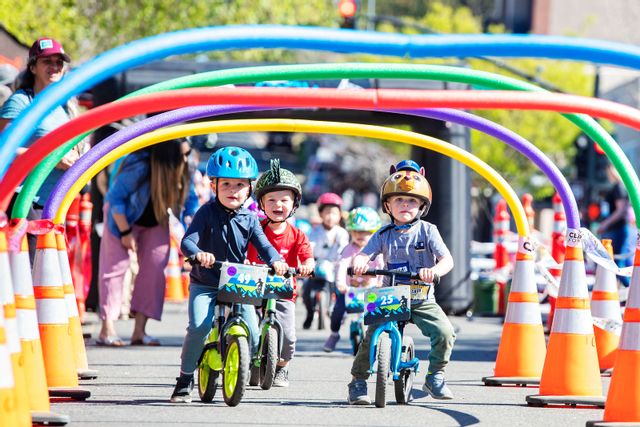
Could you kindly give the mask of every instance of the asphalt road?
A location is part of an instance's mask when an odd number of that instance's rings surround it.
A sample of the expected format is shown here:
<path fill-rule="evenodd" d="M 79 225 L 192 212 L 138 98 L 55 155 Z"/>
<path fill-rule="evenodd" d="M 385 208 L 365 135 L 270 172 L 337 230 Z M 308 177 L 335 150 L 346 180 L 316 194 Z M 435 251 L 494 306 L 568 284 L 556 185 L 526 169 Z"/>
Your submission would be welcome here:
<path fill-rule="evenodd" d="M 257 387 L 249 387 L 240 405 L 234 408 L 225 406 L 219 389 L 212 405 L 199 402 L 195 389 L 193 404 L 177 405 L 168 402 L 179 368 L 180 348 L 186 325 L 186 304 L 166 304 L 162 322 L 150 322 L 148 332 L 162 341 L 162 347 L 136 347 L 112 348 L 96 347 L 92 338 L 86 341 L 90 367 L 99 370 L 99 379 L 81 382 L 81 386 L 91 391 L 91 397 L 84 402 L 54 402 L 52 411 L 71 416 L 71 426 L 183 425 L 241 425 L 264 426 L 280 425 L 329 426 L 455 426 L 488 425 L 528 426 L 532 425 L 559 426 L 584 426 L 585 421 L 602 419 L 602 410 L 590 408 L 533 408 L 526 405 L 525 396 L 537 393 L 537 388 L 505 387 L 484 387 L 480 379 L 492 373 L 501 331 L 500 319 L 476 318 L 471 321 L 461 317 L 450 318 L 459 331 L 451 363 L 447 371 L 448 382 L 456 398 L 452 401 L 435 401 L 421 391 L 427 364 L 421 361 L 421 370 L 414 385 L 414 400 L 408 405 L 398 405 L 392 401 L 383 410 L 373 406 L 353 407 L 346 403 L 347 386 L 352 359 L 348 338 L 341 339 L 336 352 L 328 354 L 320 350 L 328 332 L 315 330 L 305 331 L 299 328 L 297 352 L 290 369 L 290 387 L 264 391 Z M 406 331 L 415 338 L 419 359 L 425 360 L 429 345 L 412 324 Z M 123 338 L 127 338 L 132 329 L 132 321 L 119 321 L 117 327 Z M 95 339 L 98 329 L 97 323 L 85 326 L 85 332 L 92 332 Z M 304 311 L 299 303 L 297 324 L 301 325 Z M 373 378 L 369 383 L 369 395 L 373 397 L 375 385 Z M 342 329 L 345 337 L 348 326 L 345 322 Z M 605 393 L 609 379 L 604 378 Z M 392 387 L 387 394 L 393 399 Z"/>

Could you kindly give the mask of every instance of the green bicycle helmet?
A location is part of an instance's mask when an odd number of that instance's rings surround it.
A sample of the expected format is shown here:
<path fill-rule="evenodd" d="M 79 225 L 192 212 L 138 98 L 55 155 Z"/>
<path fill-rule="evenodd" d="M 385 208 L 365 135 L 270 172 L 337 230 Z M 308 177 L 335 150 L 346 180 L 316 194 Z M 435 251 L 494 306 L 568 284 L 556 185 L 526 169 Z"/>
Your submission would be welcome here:
<path fill-rule="evenodd" d="M 262 197 L 270 192 L 284 190 L 291 190 L 294 194 L 294 203 L 291 216 L 300 205 L 302 193 L 301 185 L 295 175 L 290 171 L 280 167 L 280 159 L 272 159 L 270 162 L 270 169 L 263 174 L 257 181 L 255 189 L 255 197 L 262 209 Z"/>
<path fill-rule="evenodd" d="M 376 210 L 369 207 L 358 207 L 350 211 L 346 223 L 346 229 L 350 231 L 360 231 L 375 232 L 382 226 L 381 220 Z"/>

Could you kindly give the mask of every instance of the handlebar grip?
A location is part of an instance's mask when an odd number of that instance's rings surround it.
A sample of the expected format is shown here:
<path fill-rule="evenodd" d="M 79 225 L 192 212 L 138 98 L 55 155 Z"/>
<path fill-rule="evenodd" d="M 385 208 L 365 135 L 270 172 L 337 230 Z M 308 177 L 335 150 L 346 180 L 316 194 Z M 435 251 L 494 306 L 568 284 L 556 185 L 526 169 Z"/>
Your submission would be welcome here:
<path fill-rule="evenodd" d="M 371 276 L 375 276 L 380 275 L 389 277 L 394 276 L 404 278 L 408 278 L 412 280 L 421 280 L 418 274 L 414 274 L 407 272 L 403 272 L 390 270 L 378 269 L 370 269 L 363 273 L 363 275 Z M 440 282 L 440 275 L 434 274 L 433 284 L 437 286 Z M 347 271 L 347 275 L 352 276 L 354 275 L 353 268 L 348 266 Z"/>

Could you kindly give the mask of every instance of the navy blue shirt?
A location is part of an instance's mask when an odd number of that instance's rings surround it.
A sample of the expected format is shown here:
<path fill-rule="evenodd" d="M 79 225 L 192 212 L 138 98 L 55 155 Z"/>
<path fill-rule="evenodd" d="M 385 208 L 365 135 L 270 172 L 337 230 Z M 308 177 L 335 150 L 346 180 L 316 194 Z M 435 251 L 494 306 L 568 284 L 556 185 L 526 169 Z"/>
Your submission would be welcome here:
<path fill-rule="evenodd" d="M 214 197 L 197 211 L 181 243 L 181 248 L 184 255 L 188 257 L 193 257 L 200 252 L 208 252 L 214 254 L 216 261 L 225 261 L 241 263 L 245 260 L 249 243 L 256 248 L 260 256 L 268 265 L 272 265 L 275 261 L 279 261 L 283 258 L 267 239 L 256 215 L 245 208 L 234 211 L 227 211 Z M 194 265 L 190 275 L 192 281 L 199 284 L 217 287 L 220 276 L 219 268 L 205 268 L 199 265 Z"/>

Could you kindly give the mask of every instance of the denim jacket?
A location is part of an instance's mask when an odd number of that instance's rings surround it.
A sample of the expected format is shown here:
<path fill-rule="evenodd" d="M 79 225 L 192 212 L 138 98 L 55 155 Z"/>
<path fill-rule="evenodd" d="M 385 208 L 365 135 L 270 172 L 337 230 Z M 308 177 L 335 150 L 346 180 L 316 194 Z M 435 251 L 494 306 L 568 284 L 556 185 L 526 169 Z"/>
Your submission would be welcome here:
<path fill-rule="evenodd" d="M 116 236 L 120 237 L 120 232 L 113 217 L 113 213 L 124 214 L 131 226 L 141 217 L 150 199 L 150 174 L 149 153 L 145 151 L 138 151 L 126 156 L 105 196 L 105 200 L 109 203 L 109 210 L 107 216 L 107 224 L 110 232 Z M 183 215 L 192 216 L 197 208 L 197 203 L 193 203 L 193 199 L 197 200 L 193 185 L 190 185 L 189 192 L 185 205 L 187 209 Z"/>

